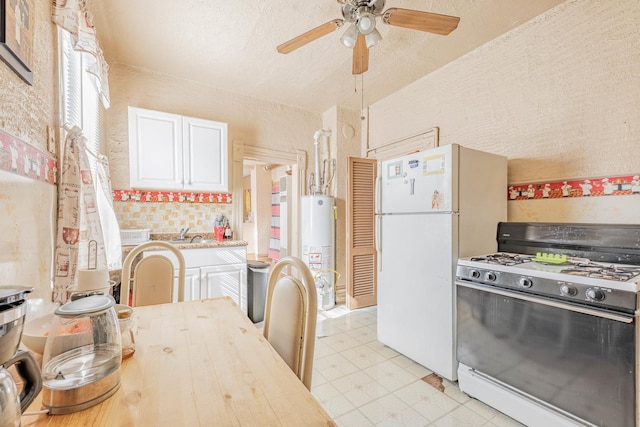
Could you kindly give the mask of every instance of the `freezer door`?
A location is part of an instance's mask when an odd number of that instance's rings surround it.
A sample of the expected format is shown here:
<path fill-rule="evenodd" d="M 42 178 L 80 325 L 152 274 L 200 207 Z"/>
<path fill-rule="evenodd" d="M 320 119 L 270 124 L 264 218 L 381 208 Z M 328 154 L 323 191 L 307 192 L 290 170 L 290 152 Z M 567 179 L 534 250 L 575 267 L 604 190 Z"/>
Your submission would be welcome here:
<path fill-rule="evenodd" d="M 457 193 L 457 162 L 459 146 L 455 145 L 448 145 L 434 149 L 423 151 L 399 158 L 382 162 L 380 170 L 381 176 L 379 193 L 380 197 L 380 208 L 383 213 L 435 212 L 444 212 L 457 210 Z"/>
<path fill-rule="evenodd" d="M 382 268 L 378 275 L 378 309 L 377 324 L 378 340 L 449 380 L 456 380 L 457 371 L 454 332 L 454 271 L 457 235 L 457 214 L 430 214 L 408 215 L 386 215 L 381 217 L 381 256 Z"/>

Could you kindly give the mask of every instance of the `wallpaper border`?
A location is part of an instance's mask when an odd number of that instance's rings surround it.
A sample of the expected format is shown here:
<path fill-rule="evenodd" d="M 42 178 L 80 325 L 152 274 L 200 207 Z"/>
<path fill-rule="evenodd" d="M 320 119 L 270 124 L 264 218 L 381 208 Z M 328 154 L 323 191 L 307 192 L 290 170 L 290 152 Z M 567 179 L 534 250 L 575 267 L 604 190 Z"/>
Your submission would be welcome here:
<path fill-rule="evenodd" d="M 135 190 L 113 190 L 113 197 L 114 201 L 125 202 L 150 202 L 183 203 L 232 204 L 232 194 L 228 193 L 195 192 L 181 191 L 157 191 Z"/>
<path fill-rule="evenodd" d="M 0 170 L 10 172 L 20 176 L 26 177 L 53 185 L 56 185 L 57 167 L 57 160 L 50 154 L 44 152 L 0 129 Z"/>
<path fill-rule="evenodd" d="M 626 195 L 640 195 L 640 173 L 632 175 L 610 176 L 606 177 L 575 179 L 569 179 L 561 181 L 540 182 L 508 185 L 507 193 L 508 200 L 526 200 L 577 197 L 613 196 Z"/>

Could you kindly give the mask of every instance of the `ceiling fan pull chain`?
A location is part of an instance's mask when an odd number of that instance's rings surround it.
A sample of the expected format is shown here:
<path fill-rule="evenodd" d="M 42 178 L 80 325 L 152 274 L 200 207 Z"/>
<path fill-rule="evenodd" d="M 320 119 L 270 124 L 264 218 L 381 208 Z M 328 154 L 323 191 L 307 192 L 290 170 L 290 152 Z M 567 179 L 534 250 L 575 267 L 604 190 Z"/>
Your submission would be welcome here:
<path fill-rule="evenodd" d="M 361 76 L 361 110 L 365 109 L 364 108 L 364 73 L 363 73 L 359 76 Z"/>
<path fill-rule="evenodd" d="M 361 121 L 363 121 L 365 120 L 364 111 L 364 73 L 362 73 L 361 75 L 360 73 L 361 79 Z"/>

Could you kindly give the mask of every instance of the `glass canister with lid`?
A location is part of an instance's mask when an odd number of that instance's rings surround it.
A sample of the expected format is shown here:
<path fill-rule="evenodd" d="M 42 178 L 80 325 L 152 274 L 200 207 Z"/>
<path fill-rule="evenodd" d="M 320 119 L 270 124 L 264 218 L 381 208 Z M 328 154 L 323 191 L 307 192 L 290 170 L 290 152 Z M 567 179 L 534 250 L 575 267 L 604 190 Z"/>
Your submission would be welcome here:
<path fill-rule="evenodd" d="M 55 310 L 55 318 L 45 345 L 42 366 L 43 388 L 43 404 L 51 414 L 65 414 L 82 410 L 100 403 L 112 395 L 120 386 L 121 346 L 121 336 L 113 297 L 106 295 L 92 295 L 67 303 Z"/>
<path fill-rule="evenodd" d="M 121 334 L 122 352 L 122 360 L 125 360 L 134 355 L 135 349 L 135 339 L 134 328 L 133 309 L 126 305 L 116 304 L 117 315 Z"/>

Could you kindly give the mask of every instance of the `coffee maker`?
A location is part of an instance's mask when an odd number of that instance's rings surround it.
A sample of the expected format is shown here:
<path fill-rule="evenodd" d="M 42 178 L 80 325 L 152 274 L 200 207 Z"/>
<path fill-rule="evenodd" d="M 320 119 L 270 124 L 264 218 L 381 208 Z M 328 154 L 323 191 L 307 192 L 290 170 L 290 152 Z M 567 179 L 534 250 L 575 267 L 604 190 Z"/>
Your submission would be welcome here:
<path fill-rule="evenodd" d="M 0 286 L 0 427 L 13 427 L 20 426 L 20 418 L 23 411 L 27 408 L 42 389 L 42 380 L 39 366 L 29 351 L 18 350 L 21 339 L 27 306 L 26 294 L 33 292 L 33 288 L 25 287 L 8 287 Z M 11 374 L 6 370 L 11 366 L 15 366 L 17 373 L 23 380 L 23 386 L 20 394 Z"/>

